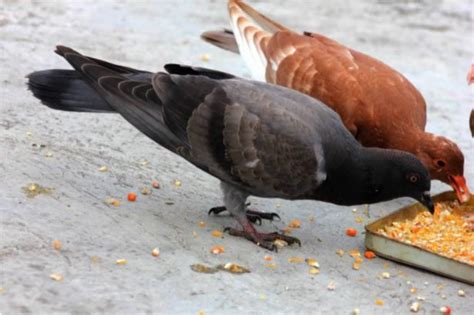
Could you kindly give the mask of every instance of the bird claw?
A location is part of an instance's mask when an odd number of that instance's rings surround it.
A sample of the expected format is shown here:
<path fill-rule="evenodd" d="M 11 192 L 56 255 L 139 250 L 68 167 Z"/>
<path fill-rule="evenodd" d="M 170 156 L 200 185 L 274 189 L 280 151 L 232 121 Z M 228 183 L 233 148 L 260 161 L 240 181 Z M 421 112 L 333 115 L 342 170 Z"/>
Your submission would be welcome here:
<path fill-rule="evenodd" d="M 262 220 L 275 221 L 281 221 L 281 217 L 276 213 L 272 212 L 263 212 L 252 210 L 247 210 L 246 213 L 247 218 L 253 223 L 258 225 L 262 225 Z M 208 215 L 218 215 L 223 212 L 227 210 L 225 206 L 217 206 L 219 207 L 215 207 L 211 208 L 208 212 Z M 246 203 L 246 207 L 250 206 L 250 203 Z"/>
<path fill-rule="evenodd" d="M 261 219 L 272 221 L 281 221 L 281 217 L 276 213 L 272 212 L 263 212 L 252 210 L 247 210 L 246 215 L 247 213 L 247 217 L 251 216 L 255 216 Z"/>
<path fill-rule="evenodd" d="M 226 232 L 230 235 L 239 237 L 243 237 L 253 242 L 259 246 L 266 249 L 277 252 L 278 248 L 275 243 L 276 240 L 282 240 L 289 244 L 287 245 L 298 244 L 301 248 L 301 241 L 297 238 L 278 233 L 277 232 L 271 233 L 253 233 L 249 231 L 236 229 L 229 227 L 224 228 L 224 232 Z"/>
<path fill-rule="evenodd" d="M 222 212 L 226 211 L 227 210 L 225 206 L 217 206 L 219 207 L 215 207 L 211 208 L 208 212 L 209 217 L 211 214 L 218 215 Z"/>

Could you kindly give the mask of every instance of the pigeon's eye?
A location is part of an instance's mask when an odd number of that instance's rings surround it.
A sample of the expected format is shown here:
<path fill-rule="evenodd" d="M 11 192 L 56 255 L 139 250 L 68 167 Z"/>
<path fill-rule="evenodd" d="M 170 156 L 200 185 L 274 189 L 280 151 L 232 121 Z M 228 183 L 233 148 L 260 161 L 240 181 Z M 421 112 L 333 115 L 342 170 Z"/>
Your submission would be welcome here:
<path fill-rule="evenodd" d="M 407 176 L 407 178 L 411 183 L 415 183 L 418 182 L 419 178 L 420 177 L 416 174 L 411 174 Z"/>
<path fill-rule="evenodd" d="M 436 160 L 436 165 L 441 168 L 445 167 L 446 163 L 444 160 L 438 159 L 440 160 Z"/>

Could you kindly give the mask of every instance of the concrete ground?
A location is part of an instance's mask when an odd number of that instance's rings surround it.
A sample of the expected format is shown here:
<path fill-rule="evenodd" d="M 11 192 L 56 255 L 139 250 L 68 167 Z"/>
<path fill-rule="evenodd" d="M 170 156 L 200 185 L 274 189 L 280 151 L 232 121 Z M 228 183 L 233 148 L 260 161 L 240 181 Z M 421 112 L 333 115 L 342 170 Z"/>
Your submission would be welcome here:
<path fill-rule="evenodd" d="M 318 202 L 287 202 L 279 200 L 252 199 L 253 205 L 261 210 L 278 211 L 283 222 L 265 223 L 262 229 L 269 231 L 285 227 L 292 219 L 300 219 L 303 225 L 292 234 L 302 240 L 304 246 L 285 248 L 277 253 L 268 252 L 246 241 L 225 235 L 221 238 L 212 237 L 211 231 L 233 224 L 231 217 L 207 217 L 207 208 L 222 204 L 218 181 L 159 147 L 118 116 L 70 113 L 54 111 L 40 105 L 25 88 L 25 75 L 34 70 L 69 67 L 53 51 L 55 44 L 68 45 L 84 53 L 134 67 L 159 70 L 168 62 L 202 65 L 245 76 L 249 73 L 237 55 L 221 51 L 200 41 L 199 36 L 202 31 L 227 25 L 225 1 L 70 1 L 0 0 L 0 81 L 1 89 L 0 124 L 0 314 L 36 313 L 108 313 L 121 314 L 154 313 L 185 314 L 300 313 L 348 314 L 355 308 L 360 308 L 362 314 L 391 314 L 410 313 L 409 306 L 419 298 L 420 314 L 438 314 L 440 306 L 449 305 L 455 314 L 472 314 L 474 289 L 467 285 L 379 258 L 364 262 L 359 271 L 351 270 L 352 257 L 336 255 L 336 249 L 363 249 L 363 233 L 354 238 L 345 237 L 346 227 L 354 227 L 362 232 L 363 225 L 413 201 L 396 200 L 371 206 L 369 219 L 360 205 L 355 215 L 351 209 Z M 466 156 L 465 173 L 474 190 L 474 145 L 468 129 L 468 115 L 473 103 L 473 91 L 466 86 L 465 77 L 472 60 L 472 1 L 255 1 L 250 3 L 294 29 L 320 32 L 381 59 L 402 72 L 421 90 L 428 103 L 428 130 L 456 140 Z M 197 263 L 213 265 L 233 261 L 250 269 L 251 273 L 240 275 L 225 273 L 205 274 L 193 272 L 189 265 Z M 288 257 L 317 258 L 321 267 L 320 275 L 310 275 L 306 264 L 288 263 Z M 30 199 L 22 188 L 32 182 L 54 190 Z M 140 187 L 149 185 L 154 178 L 161 182 L 161 188 L 146 196 L 139 194 Z M 208 250 L 215 245 L 224 245 L 225 253 L 213 256 Z M 104 201 L 111 197 L 122 199 L 119 207 L 107 205 Z M 138 192 L 136 203 L 126 201 L 127 192 Z M 60 252 L 54 249 L 51 242 L 56 239 L 63 243 Z M 433 193 L 448 189 L 443 184 L 435 183 Z M 51 273 L 63 275 L 63 281 L 50 280 Z M 161 253 L 156 259 L 150 252 L 158 246 Z M 390 272 L 391 279 L 380 279 L 381 272 Z M 127 265 L 116 265 L 116 259 L 127 259 Z M 208 63 L 200 59 L 203 54 L 211 55 Z M 271 262 L 263 260 L 266 254 L 274 258 Z M 457 296 L 460 289 L 465 291 L 466 297 Z M 376 298 L 382 300 L 385 305 L 375 305 Z M 336 290 L 326 288 L 332 280 Z M 109 172 L 97 171 L 104 164 Z M 357 216 L 364 218 L 362 224 L 355 221 Z"/>

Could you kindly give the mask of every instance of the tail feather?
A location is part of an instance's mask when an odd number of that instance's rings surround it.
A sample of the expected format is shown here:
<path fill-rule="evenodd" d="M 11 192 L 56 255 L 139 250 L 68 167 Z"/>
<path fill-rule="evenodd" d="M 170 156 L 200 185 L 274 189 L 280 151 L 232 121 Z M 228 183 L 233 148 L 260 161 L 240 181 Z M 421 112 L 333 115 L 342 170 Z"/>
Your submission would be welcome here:
<path fill-rule="evenodd" d="M 247 4 L 240 0 L 229 0 L 229 8 L 232 3 L 236 4 L 248 17 L 254 21 L 259 27 L 268 32 L 273 33 L 280 31 L 291 31 L 287 27 L 267 17 L 256 10 Z"/>
<path fill-rule="evenodd" d="M 209 31 L 202 33 L 201 38 L 205 41 L 220 48 L 239 54 L 239 48 L 236 40 L 232 31 L 231 30 L 223 29 L 225 30 Z"/>
<path fill-rule="evenodd" d="M 286 27 L 266 17 L 248 5 L 238 0 L 230 0 L 228 4 L 229 14 L 234 35 L 239 48 L 239 51 L 255 79 L 265 81 L 266 77 L 267 60 L 265 52 L 266 45 L 275 32 L 288 30 Z"/>
<path fill-rule="evenodd" d="M 27 76 L 28 80 L 27 84 L 28 88 L 36 98 L 40 99 L 43 104 L 51 108 L 65 111 L 86 112 L 103 112 L 107 113 L 114 112 L 113 108 L 109 106 L 105 100 L 99 96 L 95 90 L 86 83 L 81 75 L 74 70 L 65 70 L 54 69 L 34 72 Z"/>

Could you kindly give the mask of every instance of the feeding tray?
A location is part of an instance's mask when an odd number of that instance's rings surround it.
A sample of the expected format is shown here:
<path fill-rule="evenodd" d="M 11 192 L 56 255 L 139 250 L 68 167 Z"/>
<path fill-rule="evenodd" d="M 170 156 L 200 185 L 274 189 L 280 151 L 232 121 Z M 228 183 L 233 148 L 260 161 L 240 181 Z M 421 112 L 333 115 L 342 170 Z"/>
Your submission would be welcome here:
<path fill-rule="evenodd" d="M 474 285 L 474 265 L 447 257 L 428 250 L 415 244 L 409 244 L 396 239 L 391 238 L 382 234 L 380 230 L 385 227 L 390 226 L 395 222 L 402 222 L 408 220 L 413 220 L 420 213 L 427 210 L 420 202 L 401 209 L 366 226 L 365 246 L 382 257 L 432 272 L 473 285 Z M 452 192 L 445 192 L 433 197 L 434 203 L 441 203 L 452 202 L 456 200 L 456 195 Z M 474 210 L 474 196 L 469 201 L 461 206 L 462 210 L 470 212 Z M 468 251 L 473 252 L 474 248 L 468 248 Z"/>

